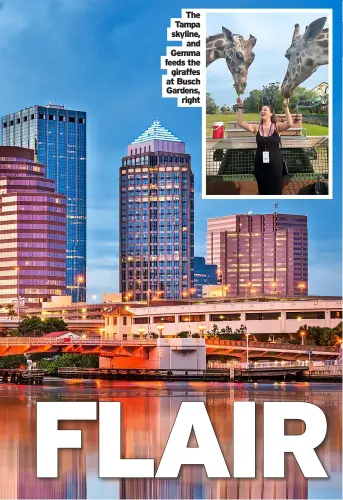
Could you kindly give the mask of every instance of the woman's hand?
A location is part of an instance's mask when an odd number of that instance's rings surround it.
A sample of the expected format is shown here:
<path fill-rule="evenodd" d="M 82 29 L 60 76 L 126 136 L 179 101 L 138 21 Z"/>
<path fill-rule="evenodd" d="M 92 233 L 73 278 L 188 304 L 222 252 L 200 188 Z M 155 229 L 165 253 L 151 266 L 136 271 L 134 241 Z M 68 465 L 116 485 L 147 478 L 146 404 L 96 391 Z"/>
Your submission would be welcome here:
<path fill-rule="evenodd" d="M 242 108 L 243 106 L 243 102 L 241 98 L 239 97 L 238 96 L 236 100 L 238 107 L 238 108 Z"/>

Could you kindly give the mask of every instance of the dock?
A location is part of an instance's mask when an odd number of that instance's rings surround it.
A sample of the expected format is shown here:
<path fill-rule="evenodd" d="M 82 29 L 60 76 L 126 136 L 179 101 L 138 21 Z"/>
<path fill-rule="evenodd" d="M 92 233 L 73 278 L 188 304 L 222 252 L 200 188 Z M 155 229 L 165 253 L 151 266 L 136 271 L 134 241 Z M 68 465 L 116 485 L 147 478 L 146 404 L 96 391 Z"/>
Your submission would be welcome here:
<path fill-rule="evenodd" d="M 42 384 L 45 374 L 45 370 L 33 369 L 32 370 L 24 369 L 24 370 L 19 368 L 9 369 L 0 369 L 0 382 L 3 383 L 26 384 L 30 384 L 35 385 Z"/>

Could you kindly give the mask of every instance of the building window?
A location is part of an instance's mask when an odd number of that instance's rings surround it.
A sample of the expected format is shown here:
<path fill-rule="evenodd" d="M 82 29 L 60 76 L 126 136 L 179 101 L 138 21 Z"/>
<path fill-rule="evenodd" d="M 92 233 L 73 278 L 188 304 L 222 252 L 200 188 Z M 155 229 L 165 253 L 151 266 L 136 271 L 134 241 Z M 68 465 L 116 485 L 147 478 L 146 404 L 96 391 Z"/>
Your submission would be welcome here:
<path fill-rule="evenodd" d="M 69 117 L 69 122 L 74 123 L 75 123 L 75 117 Z"/>
<path fill-rule="evenodd" d="M 33 120 L 34 118 L 34 114 L 31 114 L 30 119 Z"/>
<path fill-rule="evenodd" d="M 200 315 L 185 315 L 179 316 L 179 322 L 200 322 L 205 321 L 205 315 L 204 315 L 198 314 Z"/>
<path fill-rule="evenodd" d="M 55 120 L 55 115 L 49 115 L 49 120 L 51 121 Z"/>
<path fill-rule="evenodd" d="M 239 313 L 234 313 L 230 314 L 210 314 L 210 321 L 241 321 L 241 314 Z"/>
<path fill-rule="evenodd" d="M 123 325 L 126 326 L 127 326 L 127 317 L 123 317 Z"/>
<path fill-rule="evenodd" d="M 286 312 L 286 319 L 300 320 L 313 319 L 325 319 L 325 311 L 301 311 L 295 312 L 291 311 L 293 312 Z"/>
<path fill-rule="evenodd" d="M 135 318 L 134 319 L 134 324 L 148 324 L 149 322 L 149 318 L 147 317 L 137 317 Z"/>
<path fill-rule="evenodd" d="M 81 123 L 85 123 L 85 118 L 79 118 L 78 122 L 81 124 Z"/>
<path fill-rule="evenodd" d="M 153 318 L 153 322 L 156 323 L 174 323 L 175 321 L 175 316 L 157 316 Z"/>
<path fill-rule="evenodd" d="M 342 310 L 338 310 L 340 311 L 330 311 L 330 315 L 331 319 L 342 319 Z"/>
<path fill-rule="evenodd" d="M 259 321 L 266 320 L 277 320 L 281 319 L 281 312 L 261 312 L 259 313 L 246 313 L 246 320 L 255 320 Z"/>
<path fill-rule="evenodd" d="M 40 113 L 39 115 L 39 119 L 44 119 L 44 114 Z"/>
<path fill-rule="evenodd" d="M 28 118 L 27 116 L 24 116 L 23 119 L 24 122 L 27 122 Z"/>
<path fill-rule="evenodd" d="M 59 121 L 61 122 L 65 121 L 65 117 L 63 116 L 59 116 Z"/>

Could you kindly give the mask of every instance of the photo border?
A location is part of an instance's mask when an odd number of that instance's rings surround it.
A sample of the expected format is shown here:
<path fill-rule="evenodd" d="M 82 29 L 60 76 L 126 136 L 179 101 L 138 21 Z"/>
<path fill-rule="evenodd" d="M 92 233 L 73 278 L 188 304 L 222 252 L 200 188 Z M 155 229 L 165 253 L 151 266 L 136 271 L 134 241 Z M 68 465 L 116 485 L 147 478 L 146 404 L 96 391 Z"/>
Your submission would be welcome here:
<path fill-rule="evenodd" d="M 329 98 L 329 130 L 328 141 L 329 147 L 328 164 L 328 173 L 329 177 L 328 182 L 329 193 L 326 195 L 228 195 L 206 195 L 206 103 L 205 99 L 206 95 L 206 64 L 205 62 L 206 52 L 204 51 L 202 68 L 204 69 L 205 75 L 202 79 L 201 90 L 205 104 L 202 107 L 202 138 L 201 142 L 202 152 L 202 199 L 223 200 L 268 200 L 272 199 L 285 200 L 329 200 L 333 199 L 333 94 L 333 64 L 334 60 L 333 45 L 334 30 L 333 23 L 333 7 L 322 9 L 311 8 L 287 9 L 270 8 L 254 9 L 250 8 L 240 9 L 200 9 L 204 17 L 202 20 L 203 35 L 206 40 L 207 14 L 231 14 L 254 13 L 304 13 L 325 14 L 328 18 L 327 23 L 329 30 L 329 53 L 328 76 L 328 83 L 330 91 Z"/>

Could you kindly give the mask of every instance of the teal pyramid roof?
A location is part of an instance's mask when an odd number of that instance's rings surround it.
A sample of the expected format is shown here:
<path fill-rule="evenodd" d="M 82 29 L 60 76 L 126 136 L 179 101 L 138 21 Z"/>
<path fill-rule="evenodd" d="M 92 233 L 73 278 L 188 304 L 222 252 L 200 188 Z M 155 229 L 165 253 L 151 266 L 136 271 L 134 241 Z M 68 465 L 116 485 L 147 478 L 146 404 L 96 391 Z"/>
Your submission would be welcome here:
<path fill-rule="evenodd" d="M 160 122 L 158 120 L 154 120 L 151 126 L 136 139 L 132 144 L 144 142 L 152 140 L 162 140 L 176 142 L 182 142 L 182 141 L 165 128 L 161 126 Z"/>

